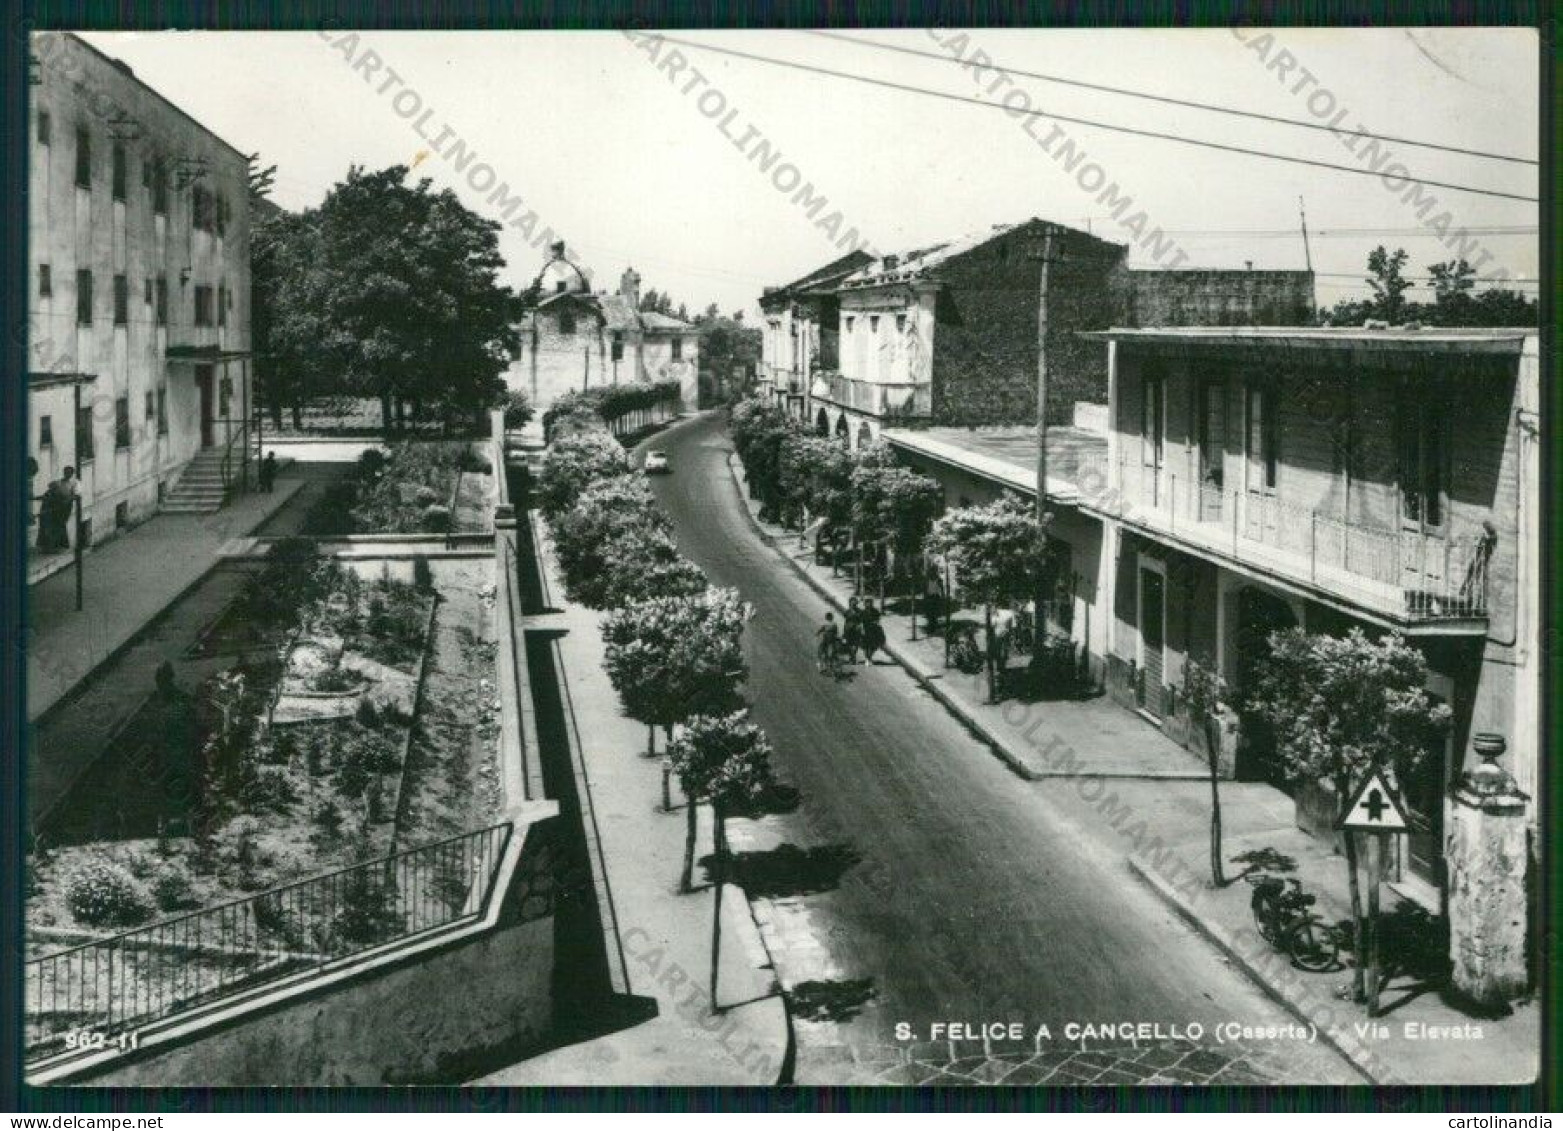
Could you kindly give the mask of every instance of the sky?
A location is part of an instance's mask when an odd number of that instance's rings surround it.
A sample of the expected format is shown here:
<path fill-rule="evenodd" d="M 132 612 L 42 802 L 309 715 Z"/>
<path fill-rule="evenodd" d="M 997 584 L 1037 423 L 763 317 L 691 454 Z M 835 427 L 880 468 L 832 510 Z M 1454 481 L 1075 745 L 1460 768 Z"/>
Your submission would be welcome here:
<path fill-rule="evenodd" d="M 1364 168 L 1373 157 L 1359 140 L 1353 153 L 1338 135 L 1049 83 L 1012 73 L 1025 70 L 1308 121 L 1422 141 L 1535 160 L 1538 146 L 1538 49 L 1533 29 L 1220 30 L 880 30 L 850 33 L 850 43 L 805 31 L 670 32 L 671 37 L 982 100 L 983 107 L 730 57 L 616 32 L 228 32 L 87 33 L 85 37 L 232 144 L 279 166 L 273 198 L 289 210 L 315 206 L 352 163 L 377 168 L 403 162 L 498 221 L 506 194 L 522 198 L 500 238 L 510 284 L 525 287 L 545 262 L 538 234 L 551 229 L 609 290 L 627 266 L 695 312 L 710 303 L 755 317 L 763 287 L 788 282 L 845 253 L 854 228 L 875 252 L 906 250 L 1038 216 L 1129 245 L 1133 266 L 1302 268 L 1299 197 L 1305 210 L 1320 305 L 1367 293 L 1360 276 L 1375 244 L 1406 248 L 1413 278 L 1457 253 L 1429 225 L 1472 232 L 1467 249 L 1485 277 L 1501 268 L 1534 295 L 1539 258 L 1537 203 L 1434 187 L 1435 206 L 1420 204 L 1396 173 L 1535 198 L 1538 168 L 1390 142 L 1376 158 L 1388 179 L 1293 164 L 1058 121 L 1060 115 Z M 979 50 L 1005 71 L 962 67 Z M 932 59 L 871 48 L 871 42 L 935 53 Z M 530 239 L 516 223 L 533 213 Z"/>

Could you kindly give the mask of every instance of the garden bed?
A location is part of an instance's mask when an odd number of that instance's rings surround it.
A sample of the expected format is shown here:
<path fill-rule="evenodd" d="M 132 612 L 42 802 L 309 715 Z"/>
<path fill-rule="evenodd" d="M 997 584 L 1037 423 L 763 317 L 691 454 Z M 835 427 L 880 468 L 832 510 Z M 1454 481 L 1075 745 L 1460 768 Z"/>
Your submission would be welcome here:
<path fill-rule="evenodd" d="M 418 441 L 393 444 L 387 452 L 365 451 L 351 477 L 326 487 L 304 521 L 305 532 L 312 535 L 485 533 L 491 530 L 489 508 L 493 472 L 485 457 L 478 455 L 469 441 Z"/>
<path fill-rule="evenodd" d="M 246 895 L 484 823 L 499 813 L 492 565 L 476 559 L 415 563 L 413 582 L 394 580 L 380 562 L 339 563 L 299 541 L 280 542 L 219 623 L 245 624 L 250 630 L 242 642 L 208 630 L 202 640 L 243 643 L 243 660 L 193 689 L 161 686 L 82 785 L 81 808 L 94 808 L 66 844 L 36 846 L 28 861 L 28 957 L 63 949 L 57 931 L 88 931 L 104 935 Z M 291 695 L 298 702 L 334 702 L 338 708 L 316 717 L 278 714 Z"/>

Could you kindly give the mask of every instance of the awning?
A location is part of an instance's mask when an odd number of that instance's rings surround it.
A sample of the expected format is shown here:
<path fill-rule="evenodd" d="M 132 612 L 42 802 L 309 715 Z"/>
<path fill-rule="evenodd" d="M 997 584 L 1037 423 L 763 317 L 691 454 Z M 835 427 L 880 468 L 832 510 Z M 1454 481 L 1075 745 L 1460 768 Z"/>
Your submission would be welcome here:
<path fill-rule="evenodd" d="M 96 382 L 96 373 L 33 371 L 28 374 L 29 388 L 44 388 L 59 385 L 73 385 Z"/>

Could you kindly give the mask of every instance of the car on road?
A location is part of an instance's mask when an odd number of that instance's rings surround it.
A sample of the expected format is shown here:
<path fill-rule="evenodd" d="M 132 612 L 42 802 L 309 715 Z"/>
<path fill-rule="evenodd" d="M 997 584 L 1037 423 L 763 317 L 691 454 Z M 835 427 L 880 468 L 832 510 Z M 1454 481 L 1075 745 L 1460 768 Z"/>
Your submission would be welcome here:
<path fill-rule="evenodd" d="M 647 453 L 643 466 L 645 474 L 665 474 L 671 471 L 670 463 L 666 452 L 661 450 L 652 450 Z"/>

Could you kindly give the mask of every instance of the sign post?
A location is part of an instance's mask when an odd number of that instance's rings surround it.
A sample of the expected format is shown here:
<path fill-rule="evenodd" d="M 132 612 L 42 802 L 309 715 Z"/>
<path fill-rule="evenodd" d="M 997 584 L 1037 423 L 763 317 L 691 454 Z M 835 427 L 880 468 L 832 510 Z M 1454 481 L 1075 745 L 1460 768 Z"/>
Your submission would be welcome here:
<path fill-rule="evenodd" d="M 1357 958 L 1366 963 L 1366 986 L 1369 1017 L 1378 1017 L 1381 974 L 1379 928 L 1380 886 L 1382 881 L 1384 849 L 1388 835 L 1407 832 L 1406 814 L 1378 768 L 1373 768 L 1358 786 L 1339 826 L 1349 836 L 1365 833 L 1368 866 L 1367 919 L 1364 942 L 1367 953 Z"/>

